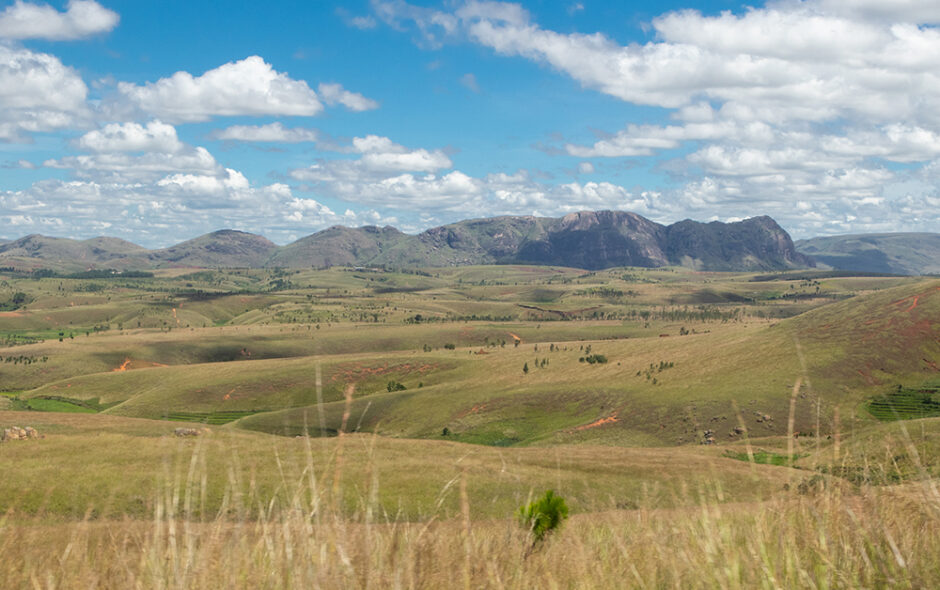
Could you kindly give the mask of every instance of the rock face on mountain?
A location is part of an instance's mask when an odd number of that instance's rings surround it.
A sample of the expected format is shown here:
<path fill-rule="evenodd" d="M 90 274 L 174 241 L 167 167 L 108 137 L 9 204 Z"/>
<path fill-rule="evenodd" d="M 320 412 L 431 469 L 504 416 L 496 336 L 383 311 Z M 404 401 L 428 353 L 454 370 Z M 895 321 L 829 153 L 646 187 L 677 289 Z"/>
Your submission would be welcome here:
<path fill-rule="evenodd" d="M 577 267 L 592 270 L 620 266 L 658 267 L 668 265 L 682 265 L 703 270 L 771 270 L 810 266 L 814 261 L 796 251 L 788 234 L 769 217 L 758 217 L 734 223 L 683 221 L 666 227 L 633 213 L 616 211 L 585 211 L 554 218 L 511 216 L 467 220 L 427 230 L 417 235 L 408 235 L 391 226 L 350 228 L 335 225 L 280 248 L 262 236 L 231 230 L 220 230 L 162 250 L 149 251 L 135 245 L 111 238 L 78 241 L 30 236 L 0 246 L 0 263 L 6 255 L 32 260 L 56 258 L 63 266 L 70 260 L 76 265 L 119 268 L 176 267 L 265 267 L 318 268 L 340 265 L 405 267 L 425 267 L 479 264 L 538 264 Z"/>
<path fill-rule="evenodd" d="M 859 271 L 909 275 L 936 274 L 940 273 L 940 233 L 891 233 L 889 234 L 866 234 L 823 237 L 797 241 L 795 245 L 799 252 L 811 256 L 821 264 L 839 270 Z"/>
<path fill-rule="evenodd" d="M 632 266 L 655 267 L 669 264 L 664 248 L 666 233 L 664 227 L 633 213 L 611 211 L 581 212 L 569 214 L 549 224 L 547 235 L 543 239 L 526 241 L 514 257 L 520 261 L 568 266 L 589 269 L 598 269 L 616 266 Z"/>
<path fill-rule="evenodd" d="M 713 222 L 705 224 L 689 220 L 680 221 L 666 228 L 666 252 L 670 263 L 706 270 L 766 270 L 813 266 L 812 258 L 797 252 L 789 235 L 771 217 L 761 216 L 734 223 Z"/>

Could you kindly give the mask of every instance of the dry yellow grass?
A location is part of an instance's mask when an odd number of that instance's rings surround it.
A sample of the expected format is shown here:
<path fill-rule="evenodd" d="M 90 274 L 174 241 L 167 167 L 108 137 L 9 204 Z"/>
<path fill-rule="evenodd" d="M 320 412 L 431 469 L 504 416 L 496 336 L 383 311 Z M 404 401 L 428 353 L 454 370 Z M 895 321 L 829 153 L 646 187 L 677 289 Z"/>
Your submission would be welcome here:
<path fill-rule="evenodd" d="M 0 518 L 0 584 L 5 588 L 445 588 L 458 586 L 481 588 L 931 588 L 940 580 L 940 504 L 935 489 L 921 483 L 902 490 L 867 488 L 859 491 L 839 486 L 803 494 L 795 492 L 764 503 L 720 504 L 721 489 L 707 488 L 688 492 L 699 497 L 699 507 L 665 510 L 637 510 L 577 515 L 532 552 L 525 531 L 512 519 L 473 521 L 459 515 L 452 520 L 411 523 L 383 519 L 369 509 L 372 491 L 363 496 L 364 510 L 358 519 L 343 518 L 330 508 L 330 488 L 319 485 L 312 471 L 283 504 L 256 497 L 228 498 L 232 504 L 242 504 L 242 515 L 199 522 L 186 517 L 199 500 L 200 458 L 194 453 L 184 486 L 166 483 L 149 521 L 77 521 L 59 524 Z"/>

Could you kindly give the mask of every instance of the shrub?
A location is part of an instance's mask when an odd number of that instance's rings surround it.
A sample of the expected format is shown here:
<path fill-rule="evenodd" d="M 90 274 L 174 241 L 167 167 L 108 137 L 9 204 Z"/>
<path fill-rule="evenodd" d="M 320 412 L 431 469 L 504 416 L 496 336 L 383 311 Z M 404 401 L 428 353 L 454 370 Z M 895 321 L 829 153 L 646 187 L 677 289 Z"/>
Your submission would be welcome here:
<path fill-rule="evenodd" d="M 445 343 L 444 346 L 445 349 L 450 350 L 454 350 L 455 348 L 455 344 L 451 343 Z"/>
<path fill-rule="evenodd" d="M 387 383 L 387 391 L 389 392 L 402 391 L 408 389 L 404 385 L 396 381 L 392 380 Z"/>
<path fill-rule="evenodd" d="M 550 532 L 560 527 L 563 521 L 568 515 L 568 508 L 564 499 L 555 495 L 553 490 L 547 490 L 543 496 L 525 506 L 518 509 L 517 516 L 523 526 L 530 530 L 535 543 L 539 542 Z"/>

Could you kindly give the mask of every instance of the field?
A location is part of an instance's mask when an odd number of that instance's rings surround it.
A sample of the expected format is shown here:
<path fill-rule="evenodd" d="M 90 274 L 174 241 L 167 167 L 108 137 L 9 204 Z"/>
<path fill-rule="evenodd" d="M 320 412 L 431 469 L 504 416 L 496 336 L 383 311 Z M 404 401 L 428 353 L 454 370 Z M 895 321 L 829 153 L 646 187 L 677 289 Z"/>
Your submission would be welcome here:
<path fill-rule="evenodd" d="M 0 580 L 3 587 L 438 587 L 462 583 L 466 587 L 928 587 L 940 579 L 940 494 L 940 279 L 912 277 L 870 277 L 813 271 L 767 275 L 628 268 L 592 272 L 558 267 L 500 266 L 397 271 L 365 268 L 314 270 L 161 270 L 156 275 L 83 279 L 19 274 L 0 275 L 0 368 L 0 428 L 33 426 L 44 438 L 0 442 Z M 535 544 L 513 516 L 518 508 L 550 488 L 566 500 L 572 514 L 565 527 Z M 196 428 L 196 436 L 174 436 L 177 428 Z"/>

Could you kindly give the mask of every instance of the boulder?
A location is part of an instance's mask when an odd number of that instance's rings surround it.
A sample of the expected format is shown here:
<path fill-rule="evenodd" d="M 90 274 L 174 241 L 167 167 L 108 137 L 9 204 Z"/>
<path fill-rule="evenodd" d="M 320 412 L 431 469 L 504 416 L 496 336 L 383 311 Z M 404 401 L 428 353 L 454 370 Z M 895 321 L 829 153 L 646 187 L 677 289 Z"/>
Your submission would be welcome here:
<path fill-rule="evenodd" d="M 25 427 L 11 426 L 0 431 L 0 442 L 6 441 L 34 439 L 45 438 L 37 430 L 29 426 Z"/>

